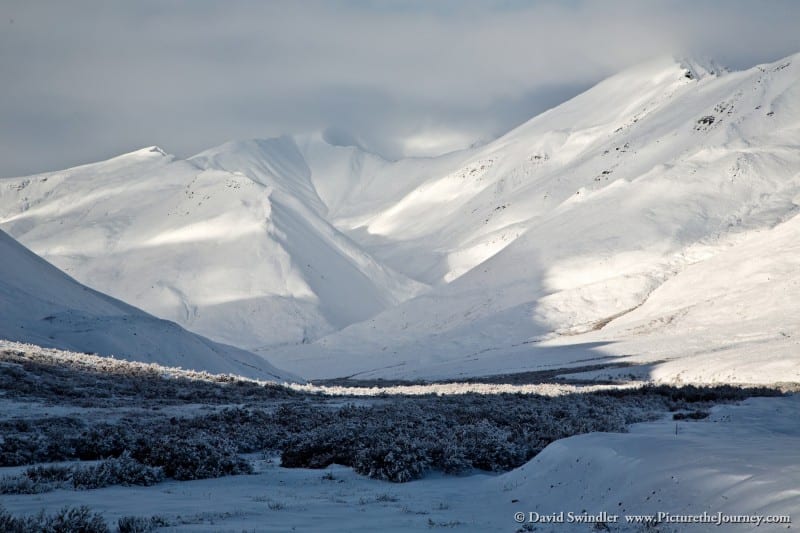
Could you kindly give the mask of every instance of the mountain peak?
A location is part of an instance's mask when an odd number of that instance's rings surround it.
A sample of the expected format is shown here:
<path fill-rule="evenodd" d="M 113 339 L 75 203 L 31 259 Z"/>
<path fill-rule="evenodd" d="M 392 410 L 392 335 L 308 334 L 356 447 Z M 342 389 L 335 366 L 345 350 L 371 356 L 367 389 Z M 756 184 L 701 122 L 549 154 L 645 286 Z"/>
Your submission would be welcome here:
<path fill-rule="evenodd" d="M 686 78 L 698 80 L 710 77 L 725 75 L 729 70 L 711 58 L 677 57 L 675 59 L 686 72 Z"/>
<path fill-rule="evenodd" d="M 158 146 L 153 145 L 145 147 L 122 154 L 111 159 L 124 158 L 149 158 L 170 157 L 172 156 Z"/>

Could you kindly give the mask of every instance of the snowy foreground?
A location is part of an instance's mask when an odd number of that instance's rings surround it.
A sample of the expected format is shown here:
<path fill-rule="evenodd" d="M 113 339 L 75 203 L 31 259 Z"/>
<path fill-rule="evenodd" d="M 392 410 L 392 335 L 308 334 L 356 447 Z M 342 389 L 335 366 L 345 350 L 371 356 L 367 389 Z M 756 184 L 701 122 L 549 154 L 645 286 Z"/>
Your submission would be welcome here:
<path fill-rule="evenodd" d="M 635 425 L 628 434 L 597 433 L 573 437 L 552 444 L 536 458 L 517 470 L 499 476 L 480 474 L 460 477 L 432 476 L 405 484 L 391 484 L 362 477 L 345 467 L 331 466 L 324 471 L 282 468 L 268 460 L 257 460 L 257 474 L 216 479 L 180 482 L 170 481 L 151 487 L 114 487 L 89 491 L 62 490 L 35 496 L 2 496 L 3 505 L 14 512 L 33 513 L 66 505 L 87 504 L 111 521 L 127 515 L 179 516 L 188 523 L 165 528 L 169 531 L 422 531 L 441 528 L 459 531 L 533 531 L 515 523 L 516 512 L 548 514 L 566 512 L 617 515 L 620 522 L 607 524 L 612 531 L 647 531 L 643 525 L 626 525 L 624 515 L 670 513 L 674 515 L 791 515 L 795 526 L 800 517 L 800 429 L 795 422 L 800 416 L 800 397 L 745 400 L 742 405 L 715 408 L 709 420 L 678 424 L 678 435 L 671 419 Z M 722 529 L 713 524 L 662 524 L 652 531 L 774 531 L 788 529 L 786 525 L 729 524 Z M 592 530 L 592 524 L 538 524 L 535 531 Z"/>
<path fill-rule="evenodd" d="M 0 345 L 0 380 L 4 392 L 0 399 L 1 449 L 4 467 L 0 469 L 0 505 L 12 516 L 52 514 L 67 506 L 86 505 L 114 530 L 122 517 L 137 517 L 142 528 L 126 531 L 423 531 L 439 529 L 461 531 L 783 531 L 792 524 L 714 524 L 718 520 L 800 519 L 800 396 L 759 397 L 731 403 L 730 390 L 661 388 L 644 395 L 640 383 L 610 396 L 599 387 L 562 384 L 517 384 L 511 390 L 478 384 L 416 386 L 400 397 L 401 388 L 361 389 L 346 397 L 344 387 L 324 388 L 305 385 L 284 388 L 270 383 L 235 379 L 7 343 Z M 553 441 L 532 459 L 505 473 L 468 468 L 450 476 L 436 469 L 425 470 L 420 478 L 397 484 L 356 474 L 353 468 L 332 464 L 323 469 L 283 468 L 280 463 L 305 460 L 330 442 L 318 436 L 352 432 L 348 412 L 369 429 L 374 412 L 389 420 L 385 432 L 403 424 L 408 435 L 436 426 L 436 412 L 467 405 L 486 421 L 471 425 L 448 413 L 447 426 L 461 425 L 462 440 L 477 440 L 454 453 L 464 461 L 491 461 L 495 466 L 516 460 L 497 438 L 505 426 L 489 426 L 519 405 L 524 412 L 551 413 L 557 420 L 550 430 L 568 426 L 571 434 L 594 430 L 596 421 L 617 432 L 628 422 L 651 420 L 631 425 L 627 433 L 592 432 Z M 211 453 L 203 461 L 214 464 L 216 478 L 205 479 L 196 471 L 144 466 L 128 458 L 126 480 L 142 486 L 120 486 L 107 472 L 90 468 L 107 462 L 69 459 L 74 450 L 46 445 L 50 429 L 60 445 L 76 443 L 84 459 L 96 449 L 114 449 L 113 439 L 129 430 L 131 448 L 152 437 L 144 428 L 152 426 L 155 440 L 146 447 L 156 449 L 162 423 L 172 449 L 192 430 L 216 443 L 227 436 L 240 452 L 235 461 L 226 463 Z M 262 426 L 257 414 L 269 425 L 291 432 L 291 413 L 299 413 L 298 424 L 313 430 L 272 452 L 242 428 Z M 72 478 L 25 480 L 25 470 L 37 457 L 58 456 L 53 472 L 72 471 Z M 662 514 L 659 525 L 627 524 L 625 516 Z M 368 472 L 374 478 L 391 473 L 391 457 L 387 455 L 381 469 Z M 382 435 L 361 429 L 362 448 Z M 414 472 L 405 450 L 397 450 L 398 461 Z M 422 426 L 408 424 L 401 411 L 408 410 Z M 528 422 L 515 430 L 545 430 Z M 187 468 L 212 469 L 210 464 L 181 465 Z M 39 431 L 30 446 L 17 445 Z M 710 523 L 676 523 L 685 517 Z M 314 428 L 325 415 L 328 427 Z M 753 394 L 777 393 L 753 389 Z M 544 517 L 565 523 L 542 522 Z M 93 368 L 91 362 L 108 361 Z"/>

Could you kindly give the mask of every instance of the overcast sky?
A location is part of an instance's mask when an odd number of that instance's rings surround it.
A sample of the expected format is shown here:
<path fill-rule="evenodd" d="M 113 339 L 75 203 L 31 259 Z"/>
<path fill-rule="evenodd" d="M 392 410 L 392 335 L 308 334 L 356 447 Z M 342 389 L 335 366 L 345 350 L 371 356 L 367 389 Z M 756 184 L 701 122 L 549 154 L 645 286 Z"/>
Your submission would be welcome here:
<path fill-rule="evenodd" d="M 95 161 L 155 143 L 182 158 L 228 140 L 327 130 L 387 157 L 433 154 L 488 140 L 631 64 L 664 54 L 710 57 L 736 70 L 800 52 L 800 1 L 673 0 L 669 1 L 389 1 L 259 2 L 227 1 L 47 2 L 3 0 L 0 9 L 0 176 L 22 175 Z"/>

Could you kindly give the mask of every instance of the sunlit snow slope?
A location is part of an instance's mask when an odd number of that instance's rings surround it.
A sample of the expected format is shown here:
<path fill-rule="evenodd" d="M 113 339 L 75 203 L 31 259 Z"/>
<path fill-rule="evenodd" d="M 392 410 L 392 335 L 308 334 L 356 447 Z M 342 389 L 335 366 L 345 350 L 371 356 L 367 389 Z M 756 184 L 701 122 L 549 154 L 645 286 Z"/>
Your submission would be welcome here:
<path fill-rule="evenodd" d="M 263 379 L 284 379 L 292 376 L 274 368 L 261 357 L 234 347 L 218 344 L 187 331 L 173 323 L 156 318 L 133 307 L 83 286 L 0 231 L 0 338 L 57 348 L 116 356 L 127 359 L 218 373 L 231 373 Z"/>
<path fill-rule="evenodd" d="M 435 284 L 434 289 L 365 322 L 326 337 L 311 346 L 275 352 L 279 360 L 313 375 L 428 377 L 494 373 L 613 361 L 660 362 L 646 368 L 661 379 L 764 381 L 800 379 L 799 320 L 793 301 L 799 300 L 797 238 L 800 195 L 800 55 L 742 72 L 725 73 L 690 61 L 658 60 L 620 73 L 570 101 L 539 116 L 485 147 L 417 163 L 428 175 L 376 205 L 370 191 L 396 179 L 394 168 L 414 162 L 402 161 L 356 184 L 350 204 L 334 213 L 333 220 L 379 258 L 410 276 Z M 425 172 L 408 173 L 412 182 Z M 615 358 L 637 353 L 638 359 Z"/>
<path fill-rule="evenodd" d="M 123 155 L 107 161 L 48 174 L 0 180 L 0 226 L 28 247 L 85 284 L 218 341 L 253 350 L 277 344 L 306 342 L 375 314 L 414 294 L 420 285 L 379 264 L 319 215 L 325 210 L 309 179 L 309 171 L 293 140 L 282 138 L 273 140 L 230 143 L 187 160 L 177 160 L 154 147 Z"/>

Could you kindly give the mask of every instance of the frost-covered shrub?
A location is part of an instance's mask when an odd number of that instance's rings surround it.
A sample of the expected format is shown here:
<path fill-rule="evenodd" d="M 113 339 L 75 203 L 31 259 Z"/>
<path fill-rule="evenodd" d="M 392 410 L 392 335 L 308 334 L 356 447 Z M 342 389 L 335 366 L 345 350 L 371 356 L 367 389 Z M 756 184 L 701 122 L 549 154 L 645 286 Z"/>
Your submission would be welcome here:
<path fill-rule="evenodd" d="M 459 474 L 471 469 L 473 465 L 466 456 L 463 447 L 458 444 L 448 440 L 443 442 L 434 442 L 430 449 L 429 454 L 432 468 L 439 470 L 447 474 Z"/>
<path fill-rule="evenodd" d="M 324 468 L 332 463 L 352 466 L 359 472 L 373 477 L 395 481 L 406 481 L 420 476 L 427 468 L 435 468 L 452 474 L 475 468 L 492 471 L 504 471 L 517 467 L 537 453 L 551 441 L 567 435 L 600 429 L 611 430 L 624 428 L 624 420 L 603 404 L 619 402 L 609 398 L 569 403 L 560 399 L 510 396 L 475 396 L 463 395 L 456 398 L 393 398 L 392 402 L 360 407 L 349 406 L 338 410 L 327 410 L 306 406 L 283 407 L 276 415 L 276 423 L 292 434 L 282 445 L 282 465 L 286 467 Z"/>
<path fill-rule="evenodd" d="M 43 513 L 32 516 L 22 516 L 18 517 L 10 514 L 0 504 L 0 531 L 7 533 L 31 533 L 45 531 L 42 527 L 46 518 Z"/>
<path fill-rule="evenodd" d="M 386 435 L 384 438 L 371 439 L 365 446 L 356 452 L 353 467 L 356 472 L 372 478 L 397 482 L 407 482 L 421 477 L 431 464 L 426 448 L 422 443 L 404 436 Z"/>
<path fill-rule="evenodd" d="M 9 420 L 0 422 L 0 435 L 4 436 L 0 444 L 0 466 L 16 466 L 44 462 L 60 461 L 74 457 L 74 442 L 71 437 L 77 435 L 85 425 L 82 421 L 73 417 L 48 417 L 40 419 L 24 420 Z"/>
<path fill-rule="evenodd" d="M 281 458 L 281 466 L 288 468 L 309 468 L 320 469 L 325 468 L 334 463 L 352 467 L 355 443 L 354 434 L 342 427 L 326 427 L 303 433 L 285 443 Z"/>
<path fill-rule="evenodd" d="M 225 408 L 217 413 L 209 414 L 201 417 L 181 419 L 170 419 L 172 431 L 182 434 L 188 434 L 200 431 L 206 434 L 215 435 L 234 442 L 239 453 L 249 453 L 273 447 L 285 438 L 286 432 L 278 434 L 273 415 L 267 413 L 262 410 L 238 408 Z"/>
<path fill-rule="evenodd" d="M 215 375 L 123 360 L 21 345 L 10 349 L 8 342 L 3 341 L 0 347 L 0 385 L 9 397 L 32 397 L 85 407 L 109 407 L 129 404 L 132 398 L 140 404 L 162 404 L 193 402 L 204 403 L 243 403 L 249 400 L 264 400 L 297 396 L 296 392 L 273 383 L 263 383 L 227 375 Z"/>
<path fill-rule="evenodd" d="M 128 517 L 123 517 L 118 520 L 118 533 L 149 533 L 163 527 L 168 527 L 172 524 L 161 516 L 153 516 L 148 518 L 132 516 L 126 516 Z"/>
<path fill-rule="evenodd" d="M 16 517 L 7 512 L 4 508 L 0 505 L 0 531 L 7 533 L 110 533 L 110 529 L 101 515 L 91 512 L 89 508 L 85 506 L 71 508 L 65 507 L 51 515 L 46 515 L 43 511 L 36 515 Z"/>
<path fill-rule="evenodd" d="M 72 470 L 69 466 L 53 465 L 41 465 L 28 468 L 25 472 L 25 476 L 34 482 L 49 483 L 65 482 L 71 480 Z"/>
<path fill-rule="evenodd" d="M 91 489 L 117 485 L 136 485 L 149 486 L 159 482 L 164 479 L 163 469 L 142 464 L 132 458 L 126 451 L 118 458 L 107 459 L 96 465 L 67 467 L 63 466 L 38 466 L 27 469 L 23 475 L 0 478 L 0 494 L 37 494 L 61 488 L 71 481 L 71 486 L 76 489 Z"/>
<path fill-rule="evenodd" d="M 624 431 L 628 424 L 653 419 L 669 408 L 688 406 L 695 410 L 706 407 L 710 399 L 738 399 L 748 394 L 737 388 L 645 387 L 638 389 L 547 397 L 530 394 L 464 394 L 445 396 L 387 396 L 350 406 L 309 395 L 301 399 L 282 399 L 278 406 L 228 408 L 194 417 L 167 417 L 159 413 L 92 424 L 68 418 L 0 422 L 4 438 L 0 446 L 0 461 L 7 465 L 67 459 L 100 460 L 121 456 L 126 449 L 139 463 L 163 467 L 166 475 L 178 479 L 198 479 L 250 472 L 250 465 L 238 457 L 242 452 L 280 452 L 283 467 L 323 468 L 333 463 L 351 466 L 368 475 L 393 480 L 409 479 L 430 468 L 453 474 L 473 469 L 505 471 L 523 464 L 556 439 L 593 431 Z M 237 400 L 242 390 L 252 391 L 249 385 L 202 384 L 213 387 L 203 393 L 221 403 L 229 392 Z M 143 385 L 128 384 L 134 388 L 155 386 L 157 377 L 147 376 Z M 171 392 L 173 398 L 194 395 L 193 388 Z"/>
<path fill-rule="evenodd" d="M 481 470 L 492 471 L 504 471 L 512 469 L 524 462 L 528 454 L 523 447 L 516 444 L 512 439 L 508 430 L 499 428 L 483 420 L 474 424 L 470 424 L 457 428 L 454 433 L 454 440 L 459 443 L 461 450 L 460 454 L 467 458 L 473 467 Z"/>
<path fill-rule="evenodd" d="M 145 465 L 132 458 L 129 453 L 125 452 L 118 458 L 113 458 L 102 461 L 98 465 L 74 469 L 72 473 L 72 484 L 77 489 L 92 489 L 116 485 L 135 485 L 148 486 L 153 485 L 163 480 L 164 474 L 161 468 Z"/>
<path fill-rule="evenodd" d="M 17 466 L 41 462 L 51 462 L 64 460 L 74 456 L 74 450 L 69 440 L 63 438 L 63 432 L 60 436 L 57 431 L 41 429 L 35 426 L 29 432 L 13 434 L 0 430 L 5 435 L 0 446 L 0 466 Z"/>
<path fill-rule="evenodd" d="M 39 494 L 50 490 L 49 486 L 32 480 L 25 476 L 5 476 L 0 479 L 0 494 Z"/>
<path fill-rule="evenodd" d="M 6 434 L 0 444 L 0 466 L 14 466 L 28 464 L 35 462 L 35 443 L 31 442 L 32 439 L 26 438 L 16 435 L 10 435 Z"/>
<path fill-rule="evenodd" d="M 4 507 L 0 503 L 0 531 L 9 532 L 13 533 L 20 530 L 17 527 L 17 520 L 19 520 L 6 511 Z"/>
<path fill-rule="evenodd" d="M 136 450 L 135 455 L 139 460 L 149 465 L 162 467 L 165 474 L 169 477 L 179 480 L 201 479 L 252 473 L 252 466 L 238 455 L 236 447 L 233 442 L 225 438 L 203 433 L 186 436 L 172 435 L 156 439 L 150 446 Z"/>
<path fill-rule="evenodd" d="M 143 432 L 133 428 L 130 420 L 123 419 L 116 424 L 102 423 L 84 431 L 75 439 L 75 455 L 82 460 L 94 460 L 120 456 L 124 451 L 134 448 L 136 439 L 142 437 Z"/>
<path fill-rule="evenodd" d="M 7 476 L 0 479 L 0 494 L 38 494 L 51 491 L 61 487 L 71 478 L 71 471 L 70 467 L 54 466 L 48 466 L 29 467 L 24 474 L 16 476 Z"/>
<path fill-rule="evenodd" d="M 84 506 L 73 508 L 65 507 L 51 516 L 46 518 L 43 529 L 45 531 L 55 533 L 108 533 L 110 531 L 105 521 L 101 515 L 97 513 L 92 513 L 89 508 Z"/>

